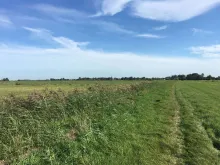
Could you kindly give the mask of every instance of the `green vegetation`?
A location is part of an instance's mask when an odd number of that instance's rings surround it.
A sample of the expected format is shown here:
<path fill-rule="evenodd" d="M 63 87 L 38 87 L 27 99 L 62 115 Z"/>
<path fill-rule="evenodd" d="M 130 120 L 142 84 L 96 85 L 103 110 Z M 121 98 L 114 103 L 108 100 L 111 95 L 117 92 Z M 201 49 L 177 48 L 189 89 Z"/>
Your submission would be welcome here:
<path fill-rule="evenodd" d="M 136 81 L 119 81 L 121 80 L 115 81 L 84 81 L 86 80 L 78 81 L 47 81 L 46 80 L 42 81 L 0 81 L 0 97 L 2 96 L 6 96 L 10 94 L 14 94 L 24 96 L 28 95 L 29 93 L 42 91 L 46 89 L 51 90 L 62 90 L 66 92 L 68 92 L 75 89 L 81 90 L 85 90 L 91 86 L 101 84 L 101 85 L 112 86 L 118 85 L 131 84 L 135 82 Z"/>
<path fill-rule="evenodd" d="M 7 91 L 2 96 L 0 111 L 0 164 L 22 164 L 41 165 L 53 164 L 57 165 L 62 164 L 86 164 L 101 164 L 118 165 L 122 164 L 171 165 L 216 165 L 220 164 L 219 158 L 220 142 L 220 91 L 220 82 L 202 81 L 154 81 L 150 82 L 138 81 L 57 81 L 49 82 L 45 81 L 33 82 L 20 81 L 21 85 L 16 85 L 15 82 L 3 82 L 0 86 L 2 89 L 20 89 L 22 92 L 22 86 L 31 89 L 24 92 L 25 97 L 16 95 L 10 95 L 6 97 Z M 48 89 L 42 91 L 43 87 Z M 31 93 L 34 89 L 38 91 Z"/>
<path fill-rule="evenodd" d="M 182 82 L 177 84 L 177 94 L 181 107 L 181 113 L 182 119 L 181 126 L 183 134 L 184 134 L 185 150 L 184 156 L 186 157 L 186 164 L 191 164 L 195 165 L 200 164 L 220 164 L 219 157 L 220 135 L 219 137 L 220 125 L 220 101 L 219 103 L 220 93 L 219 86 L 220 86 L 219 82 Z"/>

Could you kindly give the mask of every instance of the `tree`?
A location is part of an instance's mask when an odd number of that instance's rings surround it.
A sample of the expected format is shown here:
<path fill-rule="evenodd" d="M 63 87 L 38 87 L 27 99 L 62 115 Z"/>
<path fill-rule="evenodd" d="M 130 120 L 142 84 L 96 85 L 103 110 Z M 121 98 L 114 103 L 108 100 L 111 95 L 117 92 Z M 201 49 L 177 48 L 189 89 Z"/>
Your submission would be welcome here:
<path fill-rule="evenodd" d="M 214 80 L 215 78 L 210 75 L 209 74 L 206 78 L 206 80 Z"/>
<path fill-rule="evenodd" d="M 2 81 L 9 81 L 9 78 L 3 78 Z"/>
<path fill-rule="evenodd" d="M 204 73 L 201 74 L 202 79 L 204 79 Z"/>
<path fill-rule="evenodd" d="M 187 80 L 203 80 L 203 76 L 205 75 L 201 75 L 197 73 L 191 73 L 193 74 L 188 74 L 186 77 Z"/>
<path fill-rule="evenodd" d="M 179 79 L 177 75 L 173 75 L 172 77 L 171 75 L 171 80 L 179 80 Z"/>
<path fill-rule="evenodd" d="M 186 80 L 186 76 L 184 75 L 178 75 L 178 79 L 184 81 L 182 80 Z"/>

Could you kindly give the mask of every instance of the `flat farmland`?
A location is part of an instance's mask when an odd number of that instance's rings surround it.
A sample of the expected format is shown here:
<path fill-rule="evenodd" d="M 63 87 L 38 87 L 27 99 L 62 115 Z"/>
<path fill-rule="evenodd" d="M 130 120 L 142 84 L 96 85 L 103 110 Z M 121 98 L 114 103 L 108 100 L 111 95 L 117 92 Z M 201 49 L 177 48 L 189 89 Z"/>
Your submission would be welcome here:
<path fill-rule="evenodd" d="M 82 90 L 86 90 L 88 87 L 101 84 L 102 85 L 110 86 L 127 84 L 131 84 L 135 82 L 136 81 L 82 81 L 78 80 L 80 81 L 19 81 L 1 82 L 0 80 L 0 97 L 2 96 L 6 96 L 10 94 L 20 95 L 21 96 L 25 96 L 30 93 L 35 92 L 40 92 L 46 89 L 51 90 L 62 90 L 67 92 L 75 89 Z"/>
<path fill-rule="evenodd" d="M 103 164 L 116 165 L 127 164 L 166 165 L 216 165 L 220 164 L 219 156 L 220 144 L 220 82 L 216 81 L 105 81 L 98 82 L 94 81 L 38 82 L 33 82 L 9 82 L 0 84 L 0 95 L 2 96 L 0 110 L 0 164 L 27 164 L 40 165 L 53 164 L 57 165 L 70 164 L 93 164 L 91 165 Z"/>

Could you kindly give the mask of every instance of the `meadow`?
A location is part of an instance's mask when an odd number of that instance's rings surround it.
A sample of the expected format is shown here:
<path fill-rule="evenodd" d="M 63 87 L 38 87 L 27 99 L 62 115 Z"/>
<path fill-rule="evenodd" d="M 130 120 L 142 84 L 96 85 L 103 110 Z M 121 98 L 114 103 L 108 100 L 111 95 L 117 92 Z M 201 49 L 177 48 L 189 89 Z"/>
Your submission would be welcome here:
<path fill-rule="evenodd" d="M 12 81 L 8 82 L 0 81 L 0 97 L 2 96 L 6 96 L 10 94 L 14 94 L 18 96 L 18 95 L 23 96 L 28 96 L 26 95 L 34 91 L 42 91 L 46 89 L 51 90 L 62 90 L 68 92 L 75 89 L 82 90 L 84 90 L 93 85 L 101 84 L 104 85 L 108 86 L 124 84 L 130 84 L 134 82 L 134 81 L 89 81 L 84 80 L 80 81 L 72 80 L 74 81 L 47 81 L 41 80 L 43 81 Z"/>
<path fill-rule="evenodd" d="M 0 89 L 0 165 L 12 164 L 25 165 L 48 165 L 46 164 L 59 165 L 81 164 L 90 165 L 101 165 L 105 164 L 112 165 L 145 165 L 216 165 L 220 164 L 219 156 L 220 144 L 220 82 L 216 81 L 164 81 L 159 81 L 65 81 L 61 82 L 35 81 L 7 82 L 0 82 Z"/>

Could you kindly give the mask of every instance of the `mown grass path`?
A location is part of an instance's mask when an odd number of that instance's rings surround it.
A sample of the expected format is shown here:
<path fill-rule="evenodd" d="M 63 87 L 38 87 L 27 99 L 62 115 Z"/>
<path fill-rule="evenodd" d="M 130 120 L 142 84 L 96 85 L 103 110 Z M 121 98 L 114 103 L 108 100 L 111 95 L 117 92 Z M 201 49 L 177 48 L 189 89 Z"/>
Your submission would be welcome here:
<path fill-rule="evenodd" d="M 176 163 L 174 164 L 179 165 L 180 165 L 184 164 L 183 159 L 183 153 L 184 141 L 182 132 L 180 126 L 181 122 L 181 118 L 180 111 L 181 108 L 178 102 L 176 94 L 176 85 L 174 84 L 172 88 L 172 100 L 173 100 L 175 116 L 174 115 L 173 121 L 174 125 L 173 123 L 174 129 L 173 127 L 173 132 L 172 136 L 174 137 L 173 140 L 176 143 L 177 147 Z"/>
<path fill-rule="evenodd" d="M 213 145 L 213 141 L 210 137 L 210 133 L 208 133 L 209 129 L 208 130 L 204 123 L 211 122 L 201 116 L 211 114 L 213 110 L 216 111 L 217 105 L 212 103 L 215 99 L 209 95 L 203 93 L 204 88 L 207 84 L 203 83 L 191 82 L 178 82 L 177 85 L 176 95 L 181 108 L 181 128 L 184 138 L 184 152 L 183 156 L 185 164 L 196 165 L 215 165 L 219 164 L 219 153 Z M 202 83 L 205 86 L 201 86 Z M 215 118 L 212 116 L 212 120 Z M 210 110 L 210 105 L 212 107 Z M 199 88 L 200 90 L 196 89 Z"/>
<path fill-rule="evenodd" d="M 157 82 L 150 85 L 150 87 L 146 89 L 138 99 L 137 104 L 136 112 L 138 115 L 135 122 L 136 128 L 131 132 L 135 132 L 136 140 L 139 150 L 134 151 L 139 153 L 139 156 L 135 155 L 130 155 L 137 161 L 131 162 L 126 162 L 133 164 L 166 165 L 172 165 L 181 164 L 182 162 L 181 154 L 182 150 L 182 137 L 179 127 L 180 118 L 179 115 L 179 106 L 175 98 L 174 91 L 174 86 L 175 82 Z"/>

